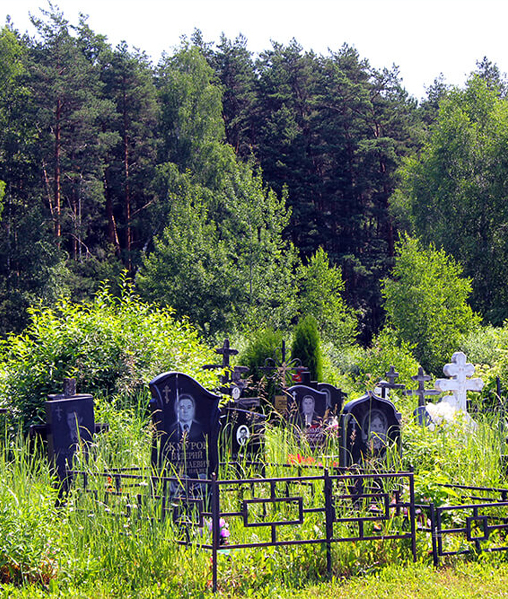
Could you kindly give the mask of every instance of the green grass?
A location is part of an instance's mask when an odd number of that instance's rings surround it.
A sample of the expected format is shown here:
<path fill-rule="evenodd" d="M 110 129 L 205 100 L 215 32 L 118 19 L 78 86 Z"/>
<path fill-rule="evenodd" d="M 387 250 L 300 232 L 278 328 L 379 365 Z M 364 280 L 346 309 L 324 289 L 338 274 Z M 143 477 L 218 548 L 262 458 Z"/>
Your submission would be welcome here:
<path fill-rule="evenodd" d="M 430 566 L 420 564 L 400 565 L 390 565 L 375 573 L 361 576 L 346 580 L 334 580 L 317 584 L 310 583 L 298 589 L 285 587 L 279 584 L 267 585 L 262 589 L 239 592 L 234 589 L 220 589 L 216 596 L 225 598 L 248 597 L 279 599 L 306 599 L 310 598 L 331 599 L 362 598 L 391 599 L 395 597 L 402 599 L 412 599 L 416 597 L 423 599 L 456 599 L 498 597 L 508 597 L 508 564 L 500 563 L 496 560 L 485 559 L 480 563 L 461 563 L 436 569 Z M 120 589 L 106 579 L 78 586 L 53 584 L 47 590 L 32 586 L 21 588 L 6 585 L 0 592 L 0 598 L 19 599 L 57 598 L 74 599 L 108 599 L 121 596 L 125 599 L 153 599 L 167 597 L 212 597 L 212 593 L 203 587 L 180 594 L 174 589 L 170 588 L 163 582 L 154 581 L 133 592 L 126 588 Z"/>
<path fill-rule="evenodd" d="M 31 451 L 21 438 L 7 440 L 0 451 L 0 551 L 1 597 L 64 597 L 89 598 L 198 597 L 211 594 L 211 552 L 177 546 L 174 541 L 175 532 L 169 518 L 162 522 L 131 518 L 115 518 L 77 489 L 66 504 L 56 508 L 56 493 L 48 464 L 40 451 Z M 430 564 L 430 540 L 421 533 L 418 538 L 419 564 L 411 563 L 407 542 L 336 543 L 332 546 L 334 580 L 327 582 L 325 552 L 321 546 L 232 550 L 230 555 L 219 555 L 219 597 L 392 597 L 443 597 L 508 596 L 508 566 L 503 561 L 504 555 L 482 555 L 467 561 L 462 558 L 449 559 L 445 567 L 436 569 Z M 405 427 L 402 459 L 392 454 L 391 459 L 400 470 L 414 465 L 417 496 L 427 496 L 439 503 L 449 499 L 436 484 L 441 481 L 508 487 L 500 457 L 504 449 L 504 432 L 487 418 L 479 421 L 477 430 L 471 435 L 458 426 L 433 432 L 409 425 Z M 110 431 L 97 437 L 88 464 L 78 457 L 77 464 L 93 473 L 120 466 L 145 466 L 149 463 L 150 427 L 145 410 L 111 410 L 105 403 L 98 410 L 100 420 L 110 422 Z M 272 464 L 288 462 L 288 456 L 299 454 L 326 464 L 336 448 L 331 442 L 322 456 L 299 443 L 286 431 L 276 428 L 267 432 L 267 476 L 285 476 L 298 473 Z M 302 527 L 301 534 L 311 536 L 320 523 L 317 516 Z M 241 542 L 245 529 L 231 520 L 231 531 L 234 542 Z M 155 516 L 157 507 L 148 508 L 147 516 Z M 96 488 L 104 489 L 103 478 Z M 306 501 L 312 501 L 307 488 Z M 119 498 L 118 509 L 125 508 Z M 313 469 L 304 474 L 319 473 Z"/>

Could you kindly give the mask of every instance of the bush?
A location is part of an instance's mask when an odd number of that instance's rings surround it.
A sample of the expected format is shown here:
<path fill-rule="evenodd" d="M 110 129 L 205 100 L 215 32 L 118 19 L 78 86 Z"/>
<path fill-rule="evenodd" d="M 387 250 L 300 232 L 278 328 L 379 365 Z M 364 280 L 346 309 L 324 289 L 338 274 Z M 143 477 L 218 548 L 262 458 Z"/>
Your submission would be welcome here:
<path fill-rule="evenodd" d="M 458 349 L 462 338 L 476 328 L 479 324 L 479 317 L 474 314 L 467 302 L 471 289 L 471 281 L 462 277 L 462 267 L 449 255 L 431 245 L 426 249 L 419 240 L 406 236 L 397 244 L 397 255 L 392 275 L 393 279 L 384 279 L 382 291 L 389 323 L 394 329 L 400 339 L 414 346 L 414 354 L 428 373 L 440 374 L 444 365 Z"/>
<path fill-rule="evenodd" d="M 310 314 L 298 322 L 294 332 L 291 357 L 294 359 L 299 359 L 303 365 L 310 370 L 312 381 L 323 381 L 323 376 L 322 355 L 317 320 Z"/>
<path fill-rule="evenodd" d="M 64 378 L 76 378 L 78 391 L 105 396 L 122 395 L 137 403 L 137 396 L 154 376 L 168 370 L 177 370 L 193 376 L 205 386 L 212 388 L 217 386 L 216 376 L 212 372 L 203 370 L 202 365 L 215 359 L 212 350 L 201 343 L 195 330 L 186 322 L 175 321 L 171 310 L 144 303 L 133 293 L 131 284 L 124 283 L 120 297 L 113 297 L 104 286 L 90 303 L 74 303 L 62 298 L 54 308 L 34 308 L 30 310 L 31 323 L 23 334 L 8 337 L 0 346 L 0 391 L 7 407 L 27 425 L 38 421 L 43 416 L 44 404 L 48 394 L 61 392 Z"/>
<path fill-rule="evenodd" d="M 315 317 L 319 332 L 322 338 L 339 346 L 348 345 L 354 342 L 357 334 L 357 315 L 346 303 L 343 298 L 344 290 L 344 283 L 340 268 L 330 265 L 329 257 L 323 249 L 319 248 L 306 265 L 300 267 L 298 271 L 299 285 L 299 312 L 302 316 L 311 314 Z"/>
<path fill-rule="evenodd" d="M 256 383 L 266 376 L 266 372 L 262 370 L 266 359 L 270 358 L 280 360 L 283 340 L 283 333 L 272 328 L 265 328 L 252 338 L 250 342 L 239 359 L 239 363 L 249 368 L 253 381 Z"/>
<path fill-rule="evenodd" d="M 410 388 L 414 386 L 411 376 L 418 374 L 419 365 L 413 354 L 413 346 L 398 339 L 394 331 L 389 328 L 384 328 L 373 340 L 372 345 L 361 355 L 358 366 L 359 370 L 356 378 L 363 388 L 373 389 L 378 380 L 385 379 L 391 365 L 400 374 L 396 382 L 405 385 Z"/>

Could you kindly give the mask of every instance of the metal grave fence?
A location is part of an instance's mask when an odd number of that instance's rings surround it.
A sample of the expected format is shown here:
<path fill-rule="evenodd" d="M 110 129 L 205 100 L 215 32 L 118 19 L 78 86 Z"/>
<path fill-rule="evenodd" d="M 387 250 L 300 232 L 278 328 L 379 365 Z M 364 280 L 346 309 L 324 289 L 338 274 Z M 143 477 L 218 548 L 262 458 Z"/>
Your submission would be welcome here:
<path fill-rule="evenodd" d="M 289 476 L 270 478 L 252 478 L 219 480 L 214 474 L 210 480 L 155 476 L 132 472 L 114 471 L 92 475 L 84 471 L 69 471 L 75 485 L 91 494 L 95 501 L 113 516 L 135 518 L 171 518 L 178 534 L 177 544 L 195 546 L 212 552 L 212 589 L 217 590 L 218 574 L 218 556 L 220 552 L 255 548 L 312 545 L 320 545 L 325 549 L 328 575 L 332 574 L 332 545 L 336 543 L 357 542 L 383 542 L 389 540 L 404 543 L 409 555 L 416 561 L 416 538 L 414 481 L 412 472 L 362 473 L 333 473 L 323 468 L 317 475 Z M 229 543 L 224 545 L 224 522 L 228 525 Z"/>
<path fill-rule="evenodd" d="M 439 506 L 432 503 L 419 505 L 415 508 L 422 510 L 422 514 L 428 515 L 428 520 L 419 530 L 432 534 L 432 552 L 434 564 L 438 566 L 442 557 L 475 553 L 504 551 L 508 550 L 508 489 L 488 487 L 445 484 L 439 486 L 451 489 L 460 496 L 455 505 L 448 504 Z"/>

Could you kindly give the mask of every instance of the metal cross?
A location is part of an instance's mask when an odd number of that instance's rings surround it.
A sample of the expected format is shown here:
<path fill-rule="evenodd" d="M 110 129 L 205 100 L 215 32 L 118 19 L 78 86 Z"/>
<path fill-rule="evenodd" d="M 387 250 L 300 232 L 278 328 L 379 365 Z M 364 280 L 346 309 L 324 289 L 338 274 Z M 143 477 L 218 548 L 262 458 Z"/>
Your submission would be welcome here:
<path fill-rule="evenodd" d="M 391 365 L 389 371 L 385 375 L 389 381 L 382 380 L 378 382 L 378 386 L 382 389 L 382 397 L 385 398 L 386 396 L 386 389 L 402 389 L 406 386 L 403 384 L 395 383 L 395 380 L 399 377 L 399 373 L 395 371 L 394 365 Z"/>
<path fill-rule="evenodd" d="M 425 406 L 425 396 L 439 395 L 440 392 L 435 389 L 425 389 L 425 382 L 431 381 L 431 376 L 426 375 L 421 365 L 418 370 L 418 374 L 410 378 L 418 383 L 418 388 L 414 390 L 406 390 L 406 395 L 418 395 L 418 404 L 420 408 Z"/>
<path fill-rule="evenodd" d="M 281 361 L 277 360 L 277 357 L 266 359 L 264 365 L 260 370 L 273 373 L 268 377 L 274 379 L 280 376 L 281 387 L 285 388 L 287 375 L 293 371 L 298 371 L 298 369 L 302 367 L 301 360 L 297 358 L 292 359 L 288 361 L 286 359 L 286 345 L 283 339 L 281 349 Z"/>

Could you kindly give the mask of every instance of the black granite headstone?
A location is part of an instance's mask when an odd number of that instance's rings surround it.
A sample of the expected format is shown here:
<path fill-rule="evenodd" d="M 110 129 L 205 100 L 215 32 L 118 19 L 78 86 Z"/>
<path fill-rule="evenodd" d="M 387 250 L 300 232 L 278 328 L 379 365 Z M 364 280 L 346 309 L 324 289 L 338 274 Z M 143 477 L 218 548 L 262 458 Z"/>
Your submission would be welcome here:
<path fill-rule="evenodd" d="M 149 384 L 152 396 L 150 404 L 153 422 L 156 430 L 152 454 L 152 465 L 166 475 L 198 479 L 209 479 L 212 473 L 217 471 L 218 461 L 217 446 L 219 427 L 219 404 L 220 398 L 207 390 L 191 377 L 180 372 L 169 372 L 157 376 Z"/>
<path fill-rule="evenodd" d="M 329 383 L 318 383 L 316 388 L 326 394 L 326 404 L 332 415 L 337 416 L 340 414 L 346 395 L 342 390 Z"/>
<path fill-rule="evenodd" d="M 223 423 L 220 438 L 220 453 L 221 461 L 241 461 L 245 459 L 250 462 L 254 461 L 258 461 L 263 457 L 264 449 L 264 433 L 266 416 L 257 412 L 247 409 L 243 409 L 238 405 L 231 402 L 223 408 L 221 419 Z"/>
<path fill-rule="evenodd" d="M 329 412 L 327 405 L 327 396 L 325 392 L 303 385 L 296 385 L 287 389 L 288 397 L 288 405 L 289 421 L 296 427 L 297 433 L 301 431 L 312 448 L 324 443 L 325 438 L 324 428 L 327 423 Z"/>
<path fill-rule="evenodd" d="M 287 390 L 288 398 L 288 410 L 291 418 L 302 430 L 313 425 L 322 425 L 327 413 L 327 394 L 323 391 L 303 385 L 296 385 L 291 387 Z"/>
<path fill-rule="evenodd" d="M 377 396 L 372 391 L 361 397 L 348 403 L 344 406 L 341 421 L 341 465 L 345 467 L 355 464 L 362 464 L 367 458 L 383 458 L 387 446 L 400 441 L 400 423 L 401 417 L 392 402 Z"/>
<path fill-rule="evenodd" d="M 48 444 L 48 455 L 55 465 L 58 476 L 62 481 L 66 479 L 66 468 L 72 467 L 72 461 L 78 445 L 82 445 L 86 449 L 87 444 L 92 442 L 93 434 L 95 430 L 93 397 L 88 394 L 81 394 L 68 397 L 61 395 L 50 395 L 45 403 L 46 417 L 46 433 Z"/>

